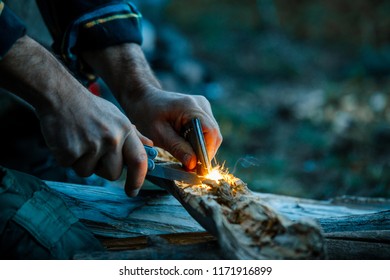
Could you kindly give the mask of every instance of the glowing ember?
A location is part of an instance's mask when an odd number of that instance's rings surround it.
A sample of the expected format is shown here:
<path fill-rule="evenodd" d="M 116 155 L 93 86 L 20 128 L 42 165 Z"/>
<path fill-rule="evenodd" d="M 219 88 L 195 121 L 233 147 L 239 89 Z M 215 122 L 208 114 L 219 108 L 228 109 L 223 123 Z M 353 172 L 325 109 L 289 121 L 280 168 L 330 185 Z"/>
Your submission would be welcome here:
<path fill-rule="evenodd" d="M 222 173 L 221 172 L 218 168 L 214 168 L 210 173 L 205 176 L 206 178 L 211 180 L 218 181 L 224 178 Z"/>

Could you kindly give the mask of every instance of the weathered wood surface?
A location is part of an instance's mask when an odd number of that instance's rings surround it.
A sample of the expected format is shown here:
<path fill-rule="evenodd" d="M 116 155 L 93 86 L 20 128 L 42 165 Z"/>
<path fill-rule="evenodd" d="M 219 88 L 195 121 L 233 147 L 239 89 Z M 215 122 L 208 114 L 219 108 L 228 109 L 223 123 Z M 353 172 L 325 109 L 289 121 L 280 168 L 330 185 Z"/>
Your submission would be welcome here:
<path fill-rule="evenodd" d="M 228 176 L 229 183 L 223 179 L 218 181 L 211 180 L 205 185 L 191 185 L 169 182 L 165 184 L 159 181 L 184 207 L 193 218 L 197 221 L 210 233 L 217 237 L 219 244 L 225 254 L 235 259 L 320 259 L 325 258 L 324 241 L 320 228 L 314 220 L 301 218 L 293 221 L 277 212 L 261 199 L 253 194 L 240 179 Z"/>
<path fill-rule="evenodd" d="M 87 186 L 54 182 L 46 182 L 51 188 L 60 192 L 65 201 L 73 212 L 78 217 L 92 230 L 95 235 L 108 238 L 124 238 L 153 235 L 186 232 L 200 232 L 205 230 L 197 223 L 191 217 L 175 199 L 164 191 L 141 192 L 139 196 L 132 198 L 126 196 L 123 189 L 116 187 Z"/>
<path fill-rule="evenodd" d="M 218 259 L 232 258 L 219 249 L 217 241 L 209 234 L 205 233 L 203 228 L 191 217 L 175 198 L 163 191 L 143 191 L 140 196 L 133 198 L 126 197 L 122 189 L 114 186 L 106 187 L 77 185 L 54 182 L 46 182 L 50 187 L 59 191 L 73 212 L 100 238 L 110 251 L 96 256 L 88 255 L 79 258 L 120 259 Z M 293 220 L 304 217 L 312 217 L 320 224 L 326 239 L 326 248 L 329 259 L 390 259 L 390 200 L 382 199 L 365 199 L 343 198 L 325 201 L 321 201 L 267 194 L 254 194 L 269 204 L 272 208 Z"/>

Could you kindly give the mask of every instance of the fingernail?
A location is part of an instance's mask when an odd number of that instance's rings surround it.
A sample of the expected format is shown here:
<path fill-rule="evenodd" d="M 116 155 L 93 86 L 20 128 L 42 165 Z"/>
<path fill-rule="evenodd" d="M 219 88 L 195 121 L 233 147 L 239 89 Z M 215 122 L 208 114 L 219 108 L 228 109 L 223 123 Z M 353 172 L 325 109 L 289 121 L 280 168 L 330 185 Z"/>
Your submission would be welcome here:
<path fill-rule="evenodd" d="M 140 189 L 135 189 L 133 190 L 132 190 L 127 193 L 128 195 L 128 196 L 132 197 L 136 197 L 139 193 Z"/>
<path fill-rule="evenodd" d="M 195 157 L 194 157 L 190 154 L 185 154 L 183 158 L 184 158 L 184 164 L 188 169 L 192 169 L 196 167 L 196 164 Z"/>
<path fill-rule="evenodd" d="M 185 165 L 188 166 L 190 165 L 191 160 L 192 156 L 189 154 L 185 154 L 183 158 L 184 162 Z"/>

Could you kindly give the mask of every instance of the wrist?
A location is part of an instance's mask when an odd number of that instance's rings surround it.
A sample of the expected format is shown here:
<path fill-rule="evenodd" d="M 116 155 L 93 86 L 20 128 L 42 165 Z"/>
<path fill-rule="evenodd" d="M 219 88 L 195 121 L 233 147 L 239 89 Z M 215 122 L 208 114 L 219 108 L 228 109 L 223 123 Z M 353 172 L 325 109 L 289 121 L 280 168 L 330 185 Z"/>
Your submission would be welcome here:
<path fill-rule="evenodd" d="M 101 50 L 84 52 L 83 57 L 87 62 L 107 84 L 120 103 L 126 103 L 130 101 L 135 101 L 142 98 L 144 95 L 161 89 L 161 85 L 155 77 L 139 45 L 132 43 L 120 44 L 122 45 L 111 46 Z"/>

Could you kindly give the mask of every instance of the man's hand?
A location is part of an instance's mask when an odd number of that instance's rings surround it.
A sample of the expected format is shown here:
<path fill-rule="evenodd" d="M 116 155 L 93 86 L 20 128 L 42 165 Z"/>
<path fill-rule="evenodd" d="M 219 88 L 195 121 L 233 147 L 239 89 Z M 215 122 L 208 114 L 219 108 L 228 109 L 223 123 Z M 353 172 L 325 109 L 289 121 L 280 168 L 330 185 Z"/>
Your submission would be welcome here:
<path fill-rule="evenodd" d="M 188 169 L 193 170 L 196 166 L 196 156 L 190 144 L 184 139 L 182 134 L 184 125 L 194 118 L 199 118 L 201 121 L 207 149 L 210 159 L 214 157 L 222 141 L 222 137 L 220 133 L 218 125 L 211 111 L 210 103 L 203 96 L 195 95 L 188 95 L 172 92 L 163 91 L 158 89 L 152 89 L 148 92 L 145 92 L 142 96 L 138 97 L 131 108 L 125 108 L 128 115 L 132 120 L 139 127 L 141 132 L 153 140 L 156 145 L 162 147 L 168 151 L 185 165 Z"/>
<path fill-rule="evenodd" d="M 129 165 L 126 183 L 126 193 L 131 196 L 135 196 L 142 185 L 147 171 L 147 156 L 142 143 L 152 145 L 151 141 L 139 133 L 126 116 L 119 111 L 115 106 L 99 97 L 94 96 L 73 77 L 62 65 L 57 59 L 28 36 L 24 36 L 18 40 L 0 62 L 0 85 L 21 97 L 33 106 L 41 122 L 42 132 L 49 147 L 59 162 L 66 166 L 72 166 L 80 176 L 87 176 L 96 173 L 107 179 L 117 179 L 121 173 L 123 164 Z"/>
<path fill-rule="evenodd" d="M 123 164 L 129 165 L 126 181 L 126 193 L 130 196 L 135 196 L 142 185 L 147 171 L 147 156 L 143 144 L 153 145 L 151 141 L 139 133 L 135 127 L 121 111 L 111 103 L 99 97 L 94 96 L 90 93 L 84 94 L 80 93 L 75 100 L 69 100 L 61 108 L 46 111 L 39 115 L 42 131 L 46 142 L 56 158 L 62 165 L 71 167 L 82 177 L 90 176 L 94 173 L 109 180 L 117 180 L 123 171 Z"/>
<path fill-rule="evenodd" d="M 170 152 L 190 170 L 196 167 L 196 156 L 189 143 L 185 141 L 181 134 L 181 130 L 186 123 L 195 117 L 200 119 L 204 131 L 206 146 L 211 160 L 214 156 L 222 141 L 222 137 L 217 122 L 213 116 L 209 102 L 202 96 L 187 95 L 178 93 L 163 91 L 148 65 L 140 47 L 135 44 L 125 44 L 109 47 L 103 50 L 84 52 L 83 57 L 98 73 L 107 83 L 115 95 L 128 116 L 137 126 L 143 134 L 152 139 L 154 143 Z"/>

